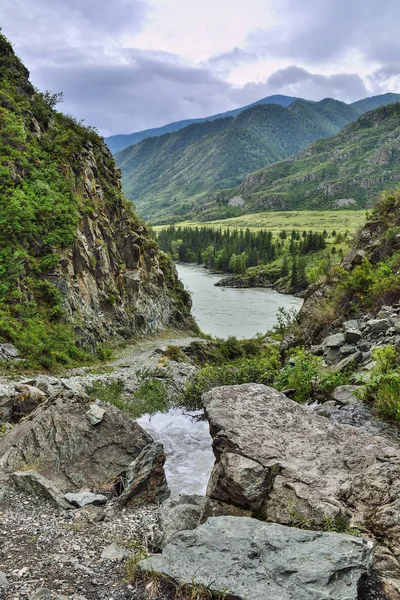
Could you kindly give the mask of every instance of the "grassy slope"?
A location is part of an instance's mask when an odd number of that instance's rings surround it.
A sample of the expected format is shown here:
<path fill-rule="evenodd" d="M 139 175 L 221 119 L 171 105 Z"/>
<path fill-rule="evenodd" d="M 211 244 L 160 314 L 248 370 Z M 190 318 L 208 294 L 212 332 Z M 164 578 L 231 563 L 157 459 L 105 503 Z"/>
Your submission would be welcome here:
<path fill-rule="evenodd" d="M 332 135 L 344 125 L 356 119 L 361 110 L 329 98 L 317 103 L 310 103 L 299 99 L 287 107 L 276 105 L 257 105 L 244 111 L 237 116 L 189 126 L 177 132 L 145 140 L 116 154 L 116 160 L 123 173 L 123 184 L 126 195 L 134 201 L 143 216 L 154 221 L 167 217 L 188 215 L 192 213 L 194 207 L 204 203 L 204 197 L 209 193 L 239 184 L 247 173 L 297 153 L 314 140 Z"/>
<path fill-rule="evenodd" d="M 290 232 L 294 229 L 299 231 L 310 230 L 319 232 L 336 230 L 336 232 L 347 232 L 352 233 L 365 223 L 365 210 L 353 211 L 346 210 L 324 211 L 304 211 L 284 211 L 247 214 L 237 217 L 221 220 L 217 220 L 209 222 L 191 221 L 182 221 L 175 224 L 176 227 L 199 227 L 206 226 L 214 228 L 233 228 L 244 229 L 248 228 L 253 231 L 260 229 L 266 229 L 276 234 L 283 230 Z M 157 232 L 166 227 L 166 224 L 152 227 Z"/>
<path fill-rule="evenodd" d="M 316 141 L 298 155 L 272 165 L 249 175 L 239 187 L 216 194 L 216 199 L 220 206 L 226 204 L 230 198 L 240 195 L 245 201 L 247 211 L 258 211 L 269 207 L 274 204 L 292 209 L 317 209 L 334 207 L 336 199 L 353 198 L 359 207 L 365 206 L 368 200 L 375 197 L 382 189 L 393 186 L 400 177 L 400 103 L 379 108 L 362 116 L 354 123 L 350 124 L 333 137 Z M 211 201 L 208 211 L 218 213 L 215 202 Z"/>

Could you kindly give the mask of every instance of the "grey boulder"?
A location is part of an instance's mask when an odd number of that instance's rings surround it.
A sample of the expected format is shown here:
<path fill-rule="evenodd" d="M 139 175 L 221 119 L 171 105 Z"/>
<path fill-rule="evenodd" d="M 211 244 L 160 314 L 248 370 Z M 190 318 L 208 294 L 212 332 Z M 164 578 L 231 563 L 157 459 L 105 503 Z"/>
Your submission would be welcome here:
<path fill-rule="evenodd" d="M 0 472 L 8 473 L 25 468 L 31 464 L 35 464 L 39 472 L 49 479 L 63 492 L 93 487 L 120 475 L 153 439 L 134 421 L 110 404 L 99 404 L 106 411 L 103 420 L 95 426 L 91 425 L 86 416 L 92 401 L 88 397 L 65 393 L 49 400 L 20 422 L 0 441 Z"/>
<path fill-rule="evenodd" d="M 341 534 L 301 530 L 272 523 L 264 523 L 248 517 L 225 517 L 212 518 L 193 531 L 185 531 L 176 535 L 166 547 L 161 555 L 155 555 L 139 563 L 139 569 L 145 572 L 157 573 L 180 584 L 203 586 L 216 594 L 227 589 L 228 596 L 240 600 L 358 600 L 358 584 L 370 567 L 372 556 L 372 544 L 360 538 Z"/>
<path fill-rule="evenodd" d="M 338 348 L 345 344 L 345 337 L 343 333 L 338 333 L 330 336 L 326 338 L 325 339 L 322 343 L 324 347 L 329 348 Z"/>
<path fill-rule="evenodd" d="M 341 519 L 366 530 L 379 541 L 376 552 L 376 566 L 390 577 L 400 578 L 400 449 L 399 445 L 389 438 L 379 437 L 355 428 L 335 423 L 298 404 L 272 388 L 257 383 L 216 388 L 203 395 L 203 401 L 210 425 L 216 462 L 206 491 L 210 503 L 218 502 L 220 510 L 225 505 L 227 515 L 233 506 L 269 521 L 288 525 L 306 520 L 317 529 Z M 217 514 L 211 511 L 204 514 Z"/>
<path fill-rule="evenodd" d="M 161 535 L 159 543 L 161 547 L 165 546 L 172 538 L 176 534 L 184 530 L 194 530 L 199 524 L 205 502 L 205 497 L 197 495 L 189 495 L 181 494 L 181 495 L 170 497 L 160 506 L 160 517 Z"/>
<path fill-rule="evenodd" d="M 348 405 L 359 404 L 361 400 L 357 397 L 356 393 L 360 386 L 347 385 L 343 385 L 335 388 L 333 392 L 333 398 L 338 402 L 343 405 Z"/>

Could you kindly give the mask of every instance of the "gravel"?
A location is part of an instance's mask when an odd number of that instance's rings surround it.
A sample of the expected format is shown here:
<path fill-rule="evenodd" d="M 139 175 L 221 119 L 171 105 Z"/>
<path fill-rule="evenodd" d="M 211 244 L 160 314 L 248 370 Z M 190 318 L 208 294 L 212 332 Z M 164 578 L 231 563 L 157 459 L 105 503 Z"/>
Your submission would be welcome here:
<path fill-rule="evenodd" d="M 135 546 L 149 546 L 158 527 L 158 508 L 149 506 L 132 509 L 117 509 L 111 500 L 105 507 L 89 507 L 68 511 L 55 508 L 46 500 L 26 495 L 10 487 L 5 487 L 0 495 L 0 569 L 2 580 L 8 582 L 0 590 L 0 600 L 29 600 L 34 593 L 41 588 L 46 588 L 55 593 L 71 598 L 75 595 L 83 596 L 86 600 L 136 600 L 140 599 L 134 588 L 125 578 L 125 561 L 106 560 L 101 557 L 104 549 L 113 544 L 125 550 L 128 555 L 133 555 Z"/>

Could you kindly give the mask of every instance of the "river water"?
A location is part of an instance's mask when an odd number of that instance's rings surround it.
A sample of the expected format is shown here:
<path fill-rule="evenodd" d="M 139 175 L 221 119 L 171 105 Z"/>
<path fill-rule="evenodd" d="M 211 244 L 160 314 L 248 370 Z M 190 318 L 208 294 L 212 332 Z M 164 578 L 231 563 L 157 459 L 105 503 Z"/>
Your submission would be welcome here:
<path fill-rule="evenodd" d="M 276 315 L 279 306 L 289 311 L 293 309 L 300 310 L 303 300 L 294 296 L 281 294 L 269 288 L 253 288 L 243 289 L 216 287 L 214 284 L 221 279 L 221 275 L 211 273 L 205 268 L 190 264 L 177 264 L 178 274 L 186 289 L 191 293 L 193 304 L 192 313 L 201 330 L 207 334 L 224 339 L 231 335 L 241 338 L 250 338 L 259 333 L 264 333 L 278 322 Z"/>
<path fill-rule="evenodd" d="M 225 338 L 231 335 L 241 338 L 251 338 L 259 332 L 263 333 L 276 323 L 276 312 L 281 306 L 287 310 L 300 309 L 302 300 L 293 296 L 280 294 L 273 290 L 263 288 L 241 289 L 215 287 L 215 283 L 221 278 L 198 266 L 178 264 L 177 267 L 180 278 L 192 295 L 193 305 L 192 313 L 201 330 L 216 337 Z M 209 477 L 214 463 L 214 457 L 211 446 L 212 441 L 209 431 L 208 422 L 199 418 L 202 413 L 187 411 L 183 409 L 174 408 L 167 412 L 143 416 L 137 421 L 155 439 L 163 442 L 167 458 L 165 468 L 168 484 L 174 496 L 181 493 L 204 495 Z"/>

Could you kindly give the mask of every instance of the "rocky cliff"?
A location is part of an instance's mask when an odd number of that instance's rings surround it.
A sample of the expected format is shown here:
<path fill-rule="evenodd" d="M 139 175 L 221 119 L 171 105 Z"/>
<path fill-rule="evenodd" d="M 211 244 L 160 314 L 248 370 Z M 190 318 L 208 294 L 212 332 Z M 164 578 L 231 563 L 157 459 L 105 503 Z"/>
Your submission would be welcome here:
<path fill-rule="evenodd" d="M 173 264 L 160 252 L 145 225 L 140 222 L 131 203 L 121 193 L 120 174 L 109 150 L 94 129 L 54 110 L 54 106 L 62 99 L 60 94 L 40 93 L 30 84 L 28 71 L 14 53 L 9 42 L 0 33 L 0 340 L 14 343 L 25 357 L 51 355 L 48 361 L 36 360 L 36 364 L 50 365 L 53 359 L 66 363 L 76 355 L 75 343 L 92 347 L 112 336 L 127 338 L 135 334 L 153 331 L 166 326 L 193 326 L 190 314 L 190 298 L 179 281 Z"/>

